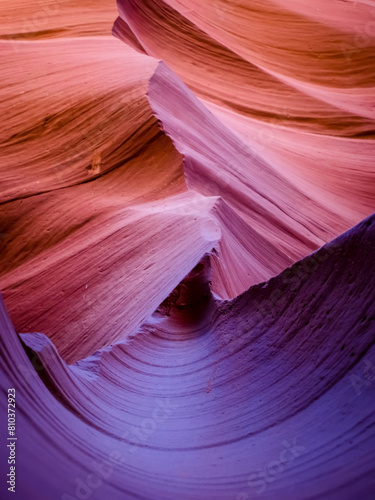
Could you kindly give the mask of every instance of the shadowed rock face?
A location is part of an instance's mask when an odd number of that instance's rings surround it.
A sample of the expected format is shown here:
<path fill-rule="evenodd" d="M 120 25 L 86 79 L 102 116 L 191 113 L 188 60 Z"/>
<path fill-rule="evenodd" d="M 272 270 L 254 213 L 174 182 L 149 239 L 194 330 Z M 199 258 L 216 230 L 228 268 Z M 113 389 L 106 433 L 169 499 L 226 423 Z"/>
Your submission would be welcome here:
<path fill-rule="evenodd" d="M 16 391 L 17 480 L 15 497 L 24 500 L 120 499 L 169 500 L 247 500 L 257 498 L 276 500 L 373 500 L 375 488 L 375 293 L 374 138 L 374 58 L 375 11 L 369 2 L 254 0 L 243 2 L 180 0 L 119 0 L 117 7 L 109 1 L 44 0 L 35 5 L 26 0 L 16 7 L 5 1 L 0 10 L 0 43 L 2 78 L 0 106 L 4 124 L 0 138 L 0 290 L 1 387 L 5 392 L 13 386 Z M 9 473 L 7 448 L 1 449 L 1 472 Z"/>

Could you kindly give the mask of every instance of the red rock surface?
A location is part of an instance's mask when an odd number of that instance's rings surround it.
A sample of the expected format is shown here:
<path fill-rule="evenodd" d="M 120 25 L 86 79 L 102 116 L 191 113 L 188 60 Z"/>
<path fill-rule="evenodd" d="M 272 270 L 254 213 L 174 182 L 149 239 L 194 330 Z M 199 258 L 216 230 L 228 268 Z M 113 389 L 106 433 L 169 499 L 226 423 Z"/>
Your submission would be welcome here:
<path fill-rule="evenodd" d="M 19 394 L 20 470 L 19 499 L 81 498 L 76 481 L 94 472 L 93 459 L 106 460 L 116 449 L 123 458 L 99 487 L 89 487 L 93 499 L 246 499 L 256 497 L 283 500 L 373 498 L 374 448 L 373 350 L 374 336 L 374 224 L 370 214 L 374 211 L 375 9 L 371 2 L 256 0 L 247 1 L 145 0 L 94 1 L 44 0 L 38 2 L 4 3 L 0 8 L 1 113 L 4 121 L 0 137 L 0 287 L 4 301 L 1 326 L 3 386 L 15 385 Z M 278 459 L 296 439 L 300 448 L 288 462 Z M 168 400 L 174 405 L 157 418 Z M 33 462 L 37 445 L 41 467 Z"/>

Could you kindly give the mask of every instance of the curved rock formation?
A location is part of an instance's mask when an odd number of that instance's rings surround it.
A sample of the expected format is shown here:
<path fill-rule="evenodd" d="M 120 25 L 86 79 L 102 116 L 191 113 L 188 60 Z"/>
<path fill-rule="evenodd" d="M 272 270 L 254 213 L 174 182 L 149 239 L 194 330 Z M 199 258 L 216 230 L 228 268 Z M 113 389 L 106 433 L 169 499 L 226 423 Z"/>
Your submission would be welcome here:
<path fill-rule="evenodd" d="M 37 498 L 42 484 L 45 498 L 120 498 L 249 499 L 259 494 L 270 499 L 371 498 L 375 471 L 374 432 L 375 329 L 374 286 L 368 275 L 374 273 L 375 217 L 371 217 L 344 235 L 269 281 L 255 286 L 233 301 L 218 301 L 209 293 L 210 259 L 206 257 L 147 321 L 132 340 L 118 343 L 70 366 L 65 364 L 51 341 L 42 334 L 22 334 L 20 343 L 2 307 L 2 368 L 5 374 L 2 387 L 16 386 L 20 409 L 17 424 L 21 498 Z M 36 468 L 33 459 L 37 446 L 39 462 Z"/>
<path fill-rule="evenodd" d="M 245 500 L 258 497 L 281 500 L 374 498 L 375 277 L 374 159 L 374 81 L 375 10 L 369 2 L 256 0 L 245 2 L 178 0 L 118 0 L 118 13 L 112 2 L 96 1 L 43 0 L 38 4 L 2 5 L 0 39 L 2 79 L 0 109 L 5 123 L 0 136 L 0 230 L 1 348 L 2 389 L 15 388 L 17 404 L 17 499 L 47 499 Z M 8 470 L 4 447 L 1 470 Z"/>
<path fill-rule="evenodd" d="M 368 2 L 342 2 L 333 0 L 310 3 L 298 0 L 292 2 L 253 0 L 246 2 L 174 0 L 119 0 L 120 16 L 114 27 L 114 34 L 136 48 L 140 45 L 144 52 L 163 59 L 203 101 L 210 110 L 271 162 L 273 167 L 289 177 L 291 181 L 301 183 L 310 195 L 314 193 L 320 199 L 328 197 L 341 211 L 349 210 L 358 220 L 373 211 L 373 194 L 374 116 L 375 78 L 373 61 L 375 40 L 375 12 Z M 353 168 L 354 157 L 358 168 Z"/>

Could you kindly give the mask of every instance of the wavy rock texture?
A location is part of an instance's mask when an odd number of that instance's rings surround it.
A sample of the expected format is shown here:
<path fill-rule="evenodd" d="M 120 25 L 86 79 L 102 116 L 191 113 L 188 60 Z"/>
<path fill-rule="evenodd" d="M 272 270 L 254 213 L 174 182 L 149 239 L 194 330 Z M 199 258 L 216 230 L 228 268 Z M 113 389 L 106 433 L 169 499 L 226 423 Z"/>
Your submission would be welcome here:
<path fill-rule="evenodd" d="M 373 498 L 375 485 L 374 394 L 375 366 L 375 287 L 374 150 L 375 87 L 374 83 L 375 7 L 372 2 L 277 0 L 270 1 L 118 0 L 118 8 L 110 1 L 44 0 L 38 3 L 5 4 L 0 8 L 1 108 L 4 126 L 0 136 L 0 255 L 2 388 L 17 388 L 17 497 L 23 499 L 133 499 L 246 500 L 257 497 L 281 500 Z M 3 447 L 1 470 L 8 470 Z"/>
<path fill-rule="evenodd" d="M 182 0 L 157 1 L 119 0 L 120 16 L 114 27 L 115 35 L 131 43 L 135 35 L 146 53 L 163 59 L 205 103 L 208 108 L 255 149 L 272 162 L 272 166 L 316 196 L 330 199 L 344 211 L 361 218 L 373 210 L 373 183 L 374 125 L 374 69 L 375 15 L 368 2 L 343 2 L 331 0 L 323 2 L 253 0 L 245 2 Z M 353 167 L 353 157 L 359 169 Z"/>
<path fill-rule="evenodd" d="M 374 379 L 375 375 L 375 298 L 373 282 L 367 278 L 374 273 L 375 216 L 264 284 L 256 285 L 233 301 L 215 300 L 209 289 L 210 259 L 206 257 L 147 321 L 132 340 L 118 343 L 70 366 L 64 363 L 52 342 L 43 334 L 21 334 L 22 346 L 2 308 L 2 386 L 15 385 L 22 410 L 17 421 L 20 471 L 28 478 L 19 481 L 20 498 L 84 498 L 91 491 L 94 498 L 227 499 L 248 499 L 260 494 L 269 499 L 354 498 L 372 499 L 375 471 L 374 425 L 375 419 Z M 33 463 L 37 447 L 38 467 Z"/>

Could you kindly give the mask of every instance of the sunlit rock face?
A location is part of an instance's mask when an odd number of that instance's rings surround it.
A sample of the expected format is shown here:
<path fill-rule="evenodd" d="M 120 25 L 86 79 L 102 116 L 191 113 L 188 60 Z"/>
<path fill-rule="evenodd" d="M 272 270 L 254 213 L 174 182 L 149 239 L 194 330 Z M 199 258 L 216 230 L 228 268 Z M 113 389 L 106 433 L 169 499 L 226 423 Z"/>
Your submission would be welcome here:
<path fill-rule="evenodd" d="M 187 0 L 140 0 L 96 1 L 45 0 L 0 6 L 1 98 L 3 125 L 0 137 L 0 286 L 3 299 L 0 310 L 2 390 L 15 387 L 17 452 L 16 499 L 247 500 L 257 498 L 277 500 L 373 500 L 375 493 L 375 220 L 374 216 L 375 8 L 371 2 L 285 0 L 209 1 Z M 7 445 L 1 449 L 1 470 L 4 478 L 9 470 Z M 7 413 L 5 397 L 1 399 L 1 412 Z"/>

